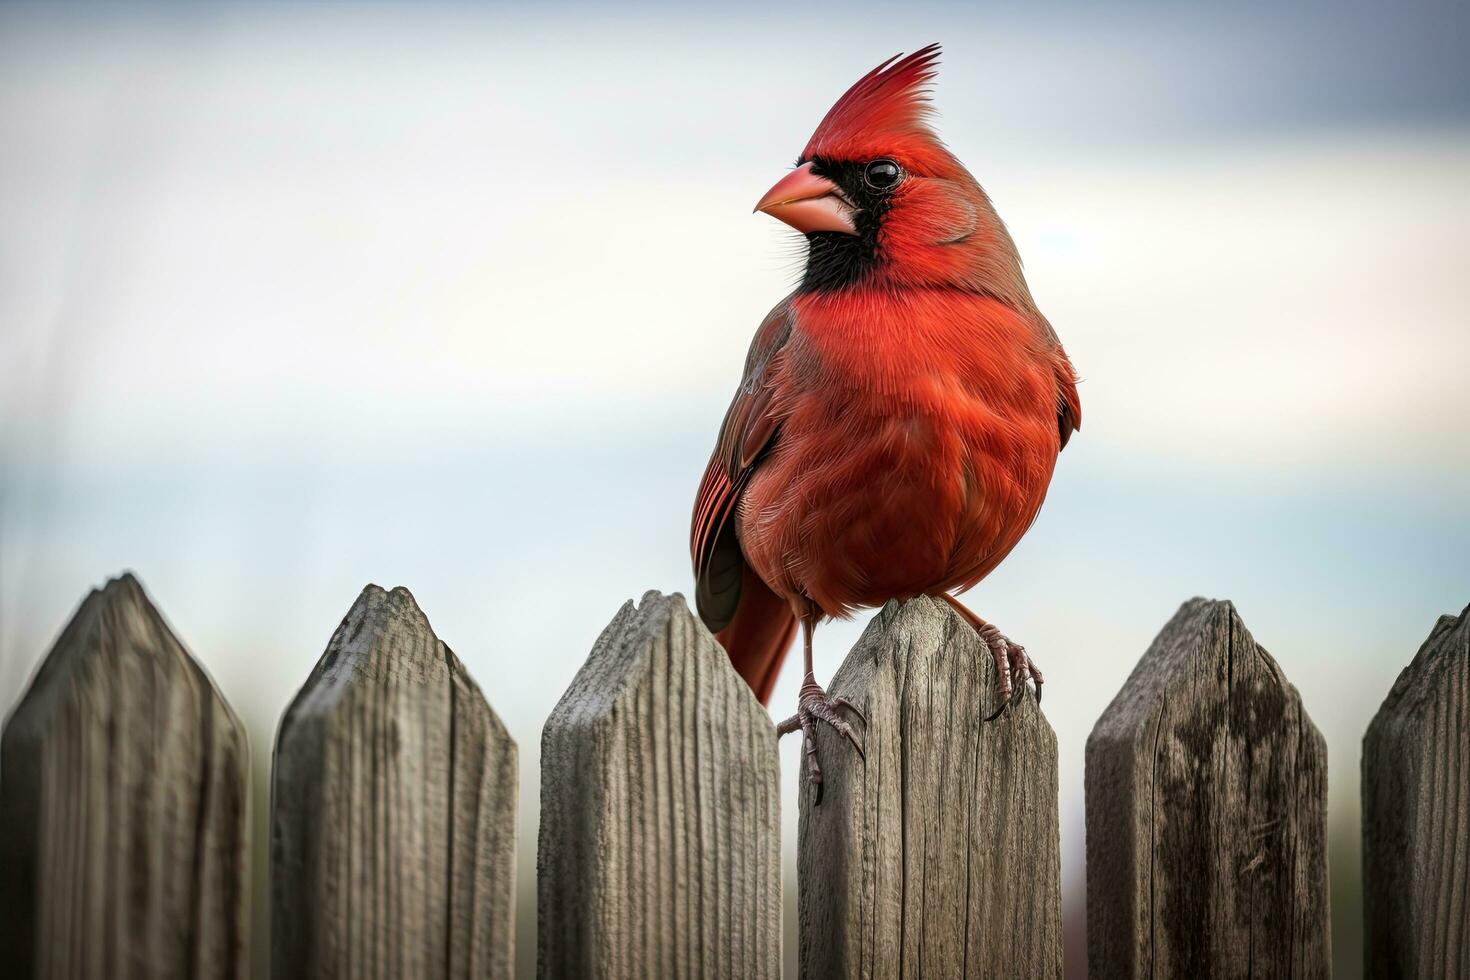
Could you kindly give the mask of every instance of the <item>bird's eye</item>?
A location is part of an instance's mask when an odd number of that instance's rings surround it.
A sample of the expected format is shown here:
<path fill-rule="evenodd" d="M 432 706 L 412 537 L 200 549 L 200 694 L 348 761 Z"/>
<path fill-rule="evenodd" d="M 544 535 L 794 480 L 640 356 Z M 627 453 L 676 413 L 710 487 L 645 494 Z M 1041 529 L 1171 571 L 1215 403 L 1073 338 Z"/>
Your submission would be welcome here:
<path fill-rule="evenodd" d="M 868 163 L 864 171 L 864 178 L 869 187 L 881 191 L 890 190 L 900 182 L 903 176 L 903 171 L 894 161 L 886 159 L 880 159 Z"/>

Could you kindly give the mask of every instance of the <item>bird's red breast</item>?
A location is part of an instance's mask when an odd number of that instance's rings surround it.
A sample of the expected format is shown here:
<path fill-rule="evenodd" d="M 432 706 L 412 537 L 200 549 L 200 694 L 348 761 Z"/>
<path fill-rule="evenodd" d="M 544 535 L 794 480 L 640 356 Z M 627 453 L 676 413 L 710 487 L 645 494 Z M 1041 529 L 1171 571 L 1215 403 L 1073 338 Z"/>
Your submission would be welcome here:
<path fill-rule="evenodd" d="M 738 534 L 744 557 L 777 594 L 799 603 L 810 599 L 827 615 L 843 615 L 853 607 L 968 587 L 988 573 L 1017 543 L 1041 507 L 1060 446 L 1057 391 L 1058 358 L 1024 316 L 988 296 L 933 289 L 874 289 L 794 296 L 790 304 L 791 333 L 770 376 L 770 415 L 779 420 L 780 436 L 749 478 L 738 506 Z"/>

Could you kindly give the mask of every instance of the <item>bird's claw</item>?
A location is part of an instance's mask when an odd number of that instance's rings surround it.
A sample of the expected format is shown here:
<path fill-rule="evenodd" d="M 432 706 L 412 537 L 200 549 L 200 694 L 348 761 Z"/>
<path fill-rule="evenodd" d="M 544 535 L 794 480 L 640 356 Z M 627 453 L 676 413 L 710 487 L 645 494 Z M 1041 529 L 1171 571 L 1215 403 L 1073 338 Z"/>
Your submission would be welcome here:
<path fill-rule="evenodd" d="M 851 724 L 841 716 L 839 709 L 848 709 L 866 725 L 866 718 L 862 711 L 842 696 L 829 697 L 809 674 L 799 693 L 797 713 L 776 726 L 778 737 L 799 730 L 803 733 L 804 754 L 807 761 L 808 780 L 815 788 L 814 806 L 821 803 L 823 791 L 822 774 L 817 755 L 815 732 L 818 721 L 829 725 L 851 743 L 861 758 L 865 758 L 864 749 Z"/>
<path fill-rule="evenodd" d="M 1036 702 L 1040 705 L 1044 680 L 1040 671 L 1026 653 L 1025 648 L 1006 637 L 993 625 L 986 623 L 977 631 L 990 652 L 995 666 L 1000 706 L 984 720 L 993 721 L 998 718 L 1024 695 L 1028 678 L 1035 684 Z"/>
<path fill-rule="evenodd" d="M 998 708 L 984 719 L 987 723 L 997 720 L 1008 709 L 1012 707 L 1024 696 L 1025 690 L 1024 686 L 1018 686 L 1009 696 L 1003 700 Z"/>

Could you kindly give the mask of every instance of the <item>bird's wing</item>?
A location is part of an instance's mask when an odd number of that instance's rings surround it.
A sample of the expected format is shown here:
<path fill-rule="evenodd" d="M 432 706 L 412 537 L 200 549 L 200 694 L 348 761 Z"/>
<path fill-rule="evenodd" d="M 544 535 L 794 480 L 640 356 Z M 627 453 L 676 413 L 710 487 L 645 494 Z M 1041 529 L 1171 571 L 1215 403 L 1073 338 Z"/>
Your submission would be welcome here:
<path fill-rule="evenodd" d="M 1081 429 L 1081 408 L 1075 372 L 1065 354 L 1061 354 L 1055 370 L 1058 387 L 1058 424 L 1060 440 L 1060 448 L 1065 448 L 1072 433 Z"/>
<path fill-rule="evenodd" d="M 696 605 L 703 620 L 715 632 L 729 624 L 738 606 L 745 563 L 735 531 L 734 515 L 743 489 L 757 463 L 778 437 L 779 420 L 771 410 L 774 390 L 771 384 L 773 365 L 791 334 L 792 322 L 788 303 L 781 303 L 767 316 L 753 339 L 741 383 L 726 414 L 717 443 L 709 461 L 697 496 L 691 527 L 691 553 L 696 579 Z"/>
<path fill-rule="evenodd" d="M 1047 319 L 1033 309 L 1035 326 L 1045 349 L 1049 349 L 1057 390 L 1057 419 L 1059 438 L 1059 450 L 1065 448 L 1073 432 L 1081 430 L 1081 408 L 1075 371 L 1061 344 L 1059 337 Z"/>

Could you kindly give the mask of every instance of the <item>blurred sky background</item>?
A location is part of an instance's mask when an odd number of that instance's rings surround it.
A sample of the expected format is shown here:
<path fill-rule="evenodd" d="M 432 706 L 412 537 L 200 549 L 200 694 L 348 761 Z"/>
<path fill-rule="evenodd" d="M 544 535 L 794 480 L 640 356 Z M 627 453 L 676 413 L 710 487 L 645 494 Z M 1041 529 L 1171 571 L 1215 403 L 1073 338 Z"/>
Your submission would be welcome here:
<path fill-rule="evenodd" d="M 604 625 L 627 597 L 692 588 L 686 540 L 692 497 L 756 324 L 796 278 L 795 234 L 750 206 L 788 167 L 835 96 L 883 57 L 937 40 L 946 46 L 936 93 L 939 131 L 990 192 L 1020 245 L 1033 290 L 1083 376 L 1084 427 L 1061 458 L 1049 500 L 1027 540 L 972 596 L 972 607 L 1024 642 L 1048 676 L 1046 711 L 1059 736 L 1068 975 L 1085 971 L 1082 784 L 1085 735 L 1162 624 L 1192 594 L 1229 597 L 1297 686 L 1330 747 L 1332 925 L 1338 977 L 1360 975 L 1358 748 L 1369 719 L 1438 616 L 1470 602 L 1470 66 L 1465 5 L 1022 6 L 758 3 L 704 12 L 679 6 L 0 6 L 0 709 L 14 705 L 39 658 L 89 588 L 131 567 L 245 720 L 252 736 L 255 858 L 264 861 L 270 748 L 277 719 L 365 582 L 408 586 L 509 726 L 522 752 L 518 961 L 533 970 L 539 727 Z M 797 741 L 783 743 L 789 961 L 793 953 Z M 818 630 L 818 674 L 829 678 L 867 618 Z M 257 888 L 254 970 L 264 976 L 267 909 Z M 782 716 L 794 705 L 799 672 L 788 665 L 773 701 Z"/>

